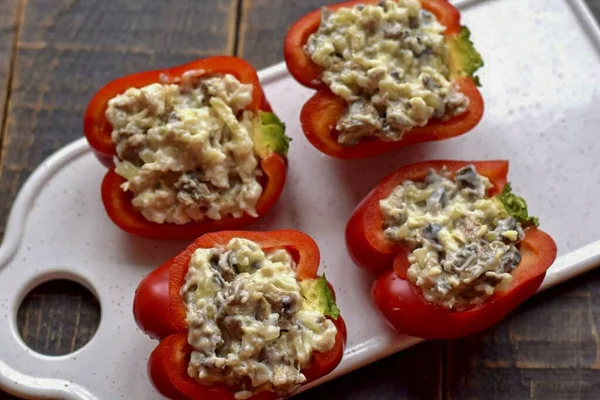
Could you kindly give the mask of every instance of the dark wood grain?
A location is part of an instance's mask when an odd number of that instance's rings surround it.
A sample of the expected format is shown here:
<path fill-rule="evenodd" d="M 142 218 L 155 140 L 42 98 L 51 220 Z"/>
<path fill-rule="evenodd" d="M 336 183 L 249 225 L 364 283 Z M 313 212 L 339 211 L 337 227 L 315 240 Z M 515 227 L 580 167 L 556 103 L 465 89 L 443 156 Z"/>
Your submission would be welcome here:
<path fill-rule="evenodd" d="M 176 2 L 156 0 L 0 0 L 0 109 L 2 156 L 0 160 L 0 239 L 4 231 L 7 213 L 20 186 L 33 169 L 53 151 L 81 135 L 81 117 L 87 101 L 102 84 L 113 78 L 130 72 L 178 64 L 194 58 L 215 54 L 239 54 L 260 68 L 282 60 L 282 43 L 289 24 L 308 11 L 338 0 L 183 0 Z M 308 392 L 297 398 L 366 399 L 591 399 L 600 398 L 600 271 L 597 271 L 537 296 L 496 327 L 482 334 L 446 343 L 428 342 L 368 366 Z M 83 345 L 93 334 L 100 317 L 98 302 L 84 289 L 67 281 L 42 285 L 27 298 L 18 314 L 19 331 L 28 345 L 43 354 L 63 354 Z M 600 0 L 587 0 L 597 18 L 600 14 Z M 0 400 L 16 399 L 0 391 Z"/>
<path fill-rule="evenodd" d="M 597 20 L 599 20 L 600 16 L 600 0 L 585 0 L 586 3 L 589 7 Z"/>
<path fill-rule="evenodd" d="M 442 399 L 442 389 L 440 377 L 442 370 L 442 342 L 424 342 L 399 354 L 393 355 L 375 363 L 362 368 L 310 390 L 293 398 L 299 400 L 326 399 L 344 400 L 342 399 L 381 400 L 424 399 L 431 400 Z"/>
<path fill-rule="evenodd" d="M 283 40 L 290 25 L 303 15 L 325 4 L 334 4 L 340 2 L 338 0 L 243 0 L 242 5 L 237 53 L 249 61 L 259 69 L 283 60 Z"/>
<path fill-rule="evenodd" d="M 8 95 L 8 89 L 10 85 L 11 73 L 11 63 L 14 56 L 17 33 L 18 21 L 20 16 L 19 9 L 19 0 L 2 0 L 0 3 L 0 146 L 2 142 L 3 132 Z"/>
<path fill-rule="evenodd" d="M 101 311 L 99 303 L 92 293 L 81 285 L 72 281 L 62 280 L 44 282 L 35 291 L 27 295 L 23 302 L 25 306 L 20 308 L 17 317 L 17 322 L 20 336 L 31 347 L 52 355 L 62 355 L 70 353 L 80 348 L 88 342 L 95 333 L 100 321 Z"/>

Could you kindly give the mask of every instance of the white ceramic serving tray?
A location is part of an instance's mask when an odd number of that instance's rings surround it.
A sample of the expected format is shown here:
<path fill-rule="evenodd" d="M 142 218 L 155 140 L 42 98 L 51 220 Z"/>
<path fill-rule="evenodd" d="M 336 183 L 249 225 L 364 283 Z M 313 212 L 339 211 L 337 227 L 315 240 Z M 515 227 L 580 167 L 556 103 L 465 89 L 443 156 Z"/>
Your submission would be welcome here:
<path fill-rule="evenodd" d="M 316 385 L 417 343 L 418 339 L 396 334 L 385 326 L 367 295 L 373 278 L 355 267 L 346 253 L 343 233 L 346 220 L 359 200 L 382 178 L 402 164 L 427 159 L 484 159 L 505 158 L 510 160 L 510 178 L 516 191 L 527 199 L 531 212 L 541 218 L 543 228 L 556 238 L 560 255 L 549 271 L 542 290 L 600 265 L 600 208 L 596 206 L 600 193 L 600 170 L 597 163 L 600 146 L 600 112 L 600 31 L 581 0 L 497 0 L 456 2 L 486 63 L 480 75 L 486 108 L 482 122 L 468 135 L 443 142 L 416 146 L 368 160 L 339 161 L 320 154 L 305 140 L 298 122 L 299 110 L 311 92 L 295 83 L 281 63 L 260 73 L 267 95 L 294 140 L 289 154 L 290 169 L 286 188 L 275 209 L 253 229 L 297 228 L 315 237 L 322 251 L 321 272 L 325 272 L 336 288 L 340 307 L 349 327 L 348 344 L 343 361 L 336 370 Z M 133 237 L 117 229 L 106 216 L 100 200 L 100 183 L 105 170 L 93 155 L 83 138 L 60 150 L 40 165 L 23 187 L 14 204 L 0 253 L 0 344 L 0 388 L 27 398 L 94 399 L 160 399 L 146 377 L 146 359 L 156 344 L 137 329 L 132 317 L 132 300 L 138 281 L 152 269 L 176 254 L 188 243 L 155 241 Z M 32 351 L 22 342 L 16 327 L 17 309 L 27 292 L 41 282 L 56 278 L 68 278 L 85 284 L 99 299 L 102 311 L 100 326 L 91 341 L 75 353 L 58 357 L 45 356 Z"/>

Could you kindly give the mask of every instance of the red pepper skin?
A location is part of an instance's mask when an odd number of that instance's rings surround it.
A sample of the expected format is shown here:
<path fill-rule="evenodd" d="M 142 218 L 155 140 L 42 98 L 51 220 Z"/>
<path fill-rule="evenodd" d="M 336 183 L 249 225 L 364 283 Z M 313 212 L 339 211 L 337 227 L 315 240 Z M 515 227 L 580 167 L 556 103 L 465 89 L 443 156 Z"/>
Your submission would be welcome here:
<path fill-rule="evenodd" d="M 209 220 L 181 225 L 170 223 L 158 224 L 147 220 L 131 205 L 132 193 L 123 191 L 120 186 L 125 180 L 114 172 L 113 156 L 116 156 L 116 149 L 111 137 L 112 128 L 105 115 L 106 110 L 110 99 L 132 87 L 142 87 L 156 82 L 171 83 L 179 83 L 186 72 L 202 70 L 207 74 L 215 73 L 232 74 L 241 82 L 253 85 L 253 99 L 247 109 L 254 111 L 271 111 L 271 107 L 264 94 L 255 69 L 248 62 L 236 57 L 220 56 L 196 60 L 186 64 L 162 70 L 147 71 L 133 74 L 113 80 L 98 91 L 88 105 L 84 118 L 84 133 L 97 158 L 109 169 L 103 180 L 101 190 L 102 200 L 108 215 L 115 224 L 125 231 L 135 235 L 150 238 L 175 240 L 192 239 L 211 231 L 227 229 L 239 229 L 258 220 L 246 214 L 240 218 L 226 217 L 220 220 Z M 257 204 L 256 208 L 259 218 L 272 208 L 282 193 L 287 174 L 287 158 L 275 152 L 260 160 L 260 165 L 266 175 L 261 183 L 263 187 L 263 193 Z"/>
<path fill-rule="evenodd" d="M 493 295 L 481 304 L 468 310 L 457 312 L 433 305 L 425 300 L 420 289 L 407 280 L 409 248 L 385 238 L 383 231 L 383 220 L 379 207 L 379 201 L 387 197 L 394 188 L 406 180 L 422 181 L 430 168 L 440 170 L 444 164 L 453 175 L 461 167 L 471 164 L 475 165 L 479 174 L 486 176 L 494 186 L 487 192 L 491 196 L 500 193 L 507 182 L 508 161 L 488 161 L 480 162 L 438 160 L 418 163 L 403 167 L 388 176 L 368 194 L 355 209 L 346 226 L 346 244 L 352 259 L 358 266 L 379 274 L 372 287 L 371 296 L 387 323 L 398 331 L 409 335 L 426 339 L 450 339 L 464 336 L 487 329 L 501 320 L 536 292 L 556 257 L 557 249 L 555 242 L 548 234 L 535 227 L 527 229 L 525 237 L 519 246 L 522 257 L 521 261 L 512 273 L 513 281 L 505 290 L 496 290 Z"/>
<path fill-rule="evenodd" d="M 335 128 L 337 122 L 347 109 L 347 104 L 343 99 L 332 93 L 320 79 L 322 68 L 313 62 L 305 52 L 304 47 L 310 35 L 318 30 L 320 23 L 320 10 L 315 10 L 300 19 L 289 28 L 284 44 L 284 56 L 287 67 L 291 74 L 301 85 L 318 90 L 316 94 L 305 103 L 301 112 L 301 124 L 305 135 L 311 144 L 320 151 L 333 157 L 345 159 L 353 159 L 370 157 L 413 144 L 447 139 L 464 134 L 477 125 L 483 116 L 484 108 L 484 101 L 472 78 L 459 73 L 455 66 L 460 62 L 454 48 L 450 46 L 451 79 L 470 100 L 467 112 L 444 121 L 433 120 L 423 127 L 417 127 L 407 132 L 401 140 L 394 142 L 386 142 L 379 139 L 364 140 L 353 146 L 344 146 L 337 142 L 339 134 Z M 447 43 L 452 43 L 461 30 L 459 11 L 445 0 L 421 0 L 423 8 L 434 14 L 440 23 L 446 26 L 445 36 Z M 334 11 L 343 7 L 351 7 L 357 4 L 375 4 L 379 0 L 355 0 L 326 7 Z"/>
<path fill-rule="evenodd" d="M 172 399 L 213 400 L 234 400 L 233 392 L 224 385 L 204 386 L 187 375 L 187 366 L 192 349 L 187 342 L 187 326 L 185 320 L 185 307 L 180 293 L 192 254 L 199 248 L 209 248 L 226 245 L 233 237 L 245 238 L 259 244 L 263 250 L 285 248 L 293 255 L 297 265 L 296 273 L 299 280 L 316 278 L 320 259 L 319 249 L 313 239 L 301 232 L 288 230 L 265 232 L 235 231 L 212 232 L 201 236 L 179 254 L 150 273 L 142 280 L 135 293 L 133 311 L 136 322 L 140 329 L 160 342 L 150 356 L 148 363 L 148 374 L 153 385 L 162 394 Z M 333 349 L 324 353 L 314 353 L 310 364 L 302 371 L 307 379 L 307 383 L 328 374 L 338 365 L 342 358 L 346 341 L 347 333 L 343 318 L 339 316 L 334 322 L 338 331 Z M 278 398 L 273 392 L 264 391 L 253 396 L 251 400 L 265 400 Z"/>

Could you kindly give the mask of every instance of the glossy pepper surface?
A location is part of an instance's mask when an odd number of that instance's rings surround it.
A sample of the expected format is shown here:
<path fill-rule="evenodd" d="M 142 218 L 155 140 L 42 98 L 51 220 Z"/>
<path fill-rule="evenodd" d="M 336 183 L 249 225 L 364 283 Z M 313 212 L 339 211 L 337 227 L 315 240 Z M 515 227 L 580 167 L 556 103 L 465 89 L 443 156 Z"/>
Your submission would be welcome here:
<path fill-rule="evenodd" d="M 244 238 L 259 244 L 263 250 L 286 248 L 292 255 L 296 263 L 296 275 L 298 280 L 317 278 L 317 272 L 320 260 L 319 250 L 313 239 L 301 232 L 288 230 L 266 232 L 228 231 L 208 233 L 197 239 L 177 256 L 163 264 L 145 277 L 137 288 L 134 300 L 134 317 L 140 329 L 160 342 L 150 356 L 148 363 L 148 371 L 150 379 L 155 388 L 165 396 L 176 399 L 211 400 L 233 400 L 234 391 L 222 384 L 208 386 L 200 384 L 188 375 L 187 370 L 192 349 L 187 340 L 186 310 L 180 291 L 185 279 L 192 254 L 199 248 L 225 247 L 232 238 Z M 307 367 L 302 370 L 307 379 L 307 383 L 328 374 L 338 365 L 342 358 L 346 341 L 346 328 L 343 318 L 339 316 L 335 319 L 331 318 L 337 329 L 334 348 L 324 353 L 315 352 Z M 272 392 L 264 391 L 252 396 L 253 400 L 277 399 L 277 395 Z M 333 294 L 333 287 L 329 286 Z"/>
<path fill-rule="evenodd" d="M 492 185 L 488 192 L 489 197 L 501 193 L 507 183 L 508 161 L 496 161 L 472 162 L 436 160 L 414 164 L 403 167 L 391 174 L 372 190 L 355 209 L 346 226 L 346 243 L 351 256 L 358 266 L 378 274 L 372 288 L 372 299 L 383 315 L 387 323 L 400 332 L 425 339 L 448 339 L 468 335 L 488 328 L 503 319 L 519 305 L 533 295 L 542 283 L 547 270 L 555 260 L 557 252 L 556 244 L 548 234 L 533 226 L 526 229 L 524 238 L 518 245 L 522 259 L 512 273 L 512 282 L 503 290 L 498 289 L 481 304 L 464 311 L 454 311 L 430 303 L 423 296 L 421 290 L 407 279 L 407 271 L 410 266 L 408 259 L 411 250 L 400 242 L 395 242 L 385 237 L 383 229 L 383 219 L 378 202 L 385 198 L 405 180 L 423 181 L 430 168 L 439 171 L 444 166 L 453 174 L 462 167 L 473 164 L 479 174 L 488 178 Z"/>
<path fill-rule="evenodd" d="M 401 140 L 393 142 L 376 139 L 368 139 L 351 146 L 345 146 L 337 142 L 338 133 L 335 129 L 337 122 L 344 114 L 347 108 L 346 101 L 331 92 L 320 79 L 322 68 L 313 62 L 304 49 L 310 35 L 317 31 L 321 22 L 320 10 L 316 10 L 304 16 L 291 26 L 285 38 L 284 51 L 285 62 L 291 74 L 301 85 L 318 90 L 316 94 L 305 103 L 302 109 L 300 119 L 304 134 L 312 145 L 325 154 L 338 158 L 349 159 L 369 157 L 402 147 L 417 143 L 447 139 L 464 134 L 476 126 L 482 117 L 484 109 L 483 99 L 477 87 L 479 81 L 472 74 L 484 64 L 471 42 L 469 30 L 460 24 L 460 12 L 445 0 L 421 0 L 422 7 L 431 12 L 446 29 L 444 36 L 449 49 L 450 78 L 461 92 L 469 98 L 469 106 L 466 112 L 446 120 L 431 120 L 425 127 L 417 127 L 407 131 Z M 376 4 L 379 0 L 357 0 L 326 6 L 332 11 L 361 4 Z"/>
<path fill-rule="evenodd" d="M 258 219 L 246 214 L 238 218 L 228 216 L 218 220 L 206 220 L 179 225 L 172 223 L 157 224 L 148 220 L 131 204 L 133 193 L 122 190 L 121 186 L 126 180 L 115 172 L 113 159 L 116 155 L 116 147 L 111 137 L 112 127 L 105 115 L 109 100 L 132 87 L 141 87 L 160 82 L 166 84 L 180 82 L 184 74 L 191 71 L 202 71 L 206 74 L 230 74 L 236 77 L 241 83 L 253 85 L 252 102 L 245 108 L 250 111 L 269 113 L 270 118 L 276 119 L 264 94 L 255 69 L 248 62 L 236 57 L 221 56 L 202 59 L 168 69 L 140 72 L 113 80 L 98 91 L 89 103 L 84 119 L 84 130 L 86 138 L 99 160 L 109 168 L 101 184 L 101 196 L 106 211 L 111 220 L 122 229 L 135 235 L 159 239 L 193 239 L 207 232 L 230 229 L 240 229 Z M 272 208 L 281 194 L 286 181 L 287 169 L 287 140 L 284 146 L 275 147 L 263 146 L 260 153 L 260 166 L 264 173 L 260 181 L 263 188 L 262 194 L 256 205 L 256 210 L 259 218 Z"/>

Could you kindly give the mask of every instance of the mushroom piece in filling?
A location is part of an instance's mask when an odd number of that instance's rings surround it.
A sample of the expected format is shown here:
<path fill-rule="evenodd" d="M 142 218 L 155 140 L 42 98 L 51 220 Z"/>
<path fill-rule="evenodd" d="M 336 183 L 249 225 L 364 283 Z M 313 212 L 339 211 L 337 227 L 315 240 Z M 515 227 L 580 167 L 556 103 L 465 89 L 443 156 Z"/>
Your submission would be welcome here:
<path fill-rule="evenodd" d="M 188 368 L 189 375 L 203 384 L 224 383 L 236 389 L 235 399 L 245 399 L 262 390 L 273 391 L 284 397 L 292 394 L 306 379 L 301 370 L 310 360 L 314 351 L 325 352 L 333 348 L 337 331 L 336 327 L 311 300 L 307 293 L 310 280 L 298 282 L 295 275 L 295 263 L 287 250 L 281 249 L 264 252 L 258 244 L 246 239 L 234 238 L 223 248 L 198 249 L 193 253 L 181 293 L 187 309 L 188 341 L 193 348 Z"/>
<path fill-rule="evenodd" d="M 430 170 L 424 182 L 405 181 L 394 189 L 388 197 L 380 201 L 380 208 L 383 216 L 385 236 L 395 241 L 402 241 L 412 248 L 409 258 L 408 280 L 420 288 L 426 300 L 434 304 L 457 311 L 464 310 L 481 303 L 498 289 L 510 283 L 512 279 L 511 273 L 522 259 L 517 245 L 524 237 L 523 227 L 516 219 L 508 214 L 498 196 L 488 197 L 485 192 L 491 185 L 487 178 L 478 174 L 473 164 L 457 170 L 455 180 L 445 168 L 439 172 Z"/>
<path fill-rule="evenodd" d="M 426 125 L 431 118 L 445 119 L 464 113 L 469 105 L 469 100 L 450 80 L 448 48 L 443 35 L 446 28 L 440 24 L 432 13 L 422 8 L 419 0 L 387 0 L 370 5 L 358 5 L 342 8 L 334 12 L 325 7 L 322 10 L 320 27 L 308 39 L 305 50 L 312 61 L 323 68 L 321 79 L 333 93 L 343 98 L 349 104 L 346 113 L 337 123 L 338 142 L 345 145 L 353 145 L 365 138 L 376 138 L 388 141 L 399 141 L 408 130 Z"/>
<path fill-rule="evenodd" d="M 121 187 L 133 193 L 132 205 L 148 220 L 157 223 L 170 223 L 183 224 L 207 218 L 217 220 L 225 216 L 239 217 L 246 213 L 256 217 L 255 207 L 262 193 L 262 187 L 258 180 L 262 174 L 254 148 L 251 124 L 256 113 L 244 109 L 251 103 L 253 85 L 243 84 L 232 75 L 202 75 L 203 71 L 189 71 L 178 84 L 156 83 L 139 88 L 131 88 L 109 100 L 106 116 L 112 127 L 112 139 L 116 146 L 116 172 L 127 180 Z"/>

